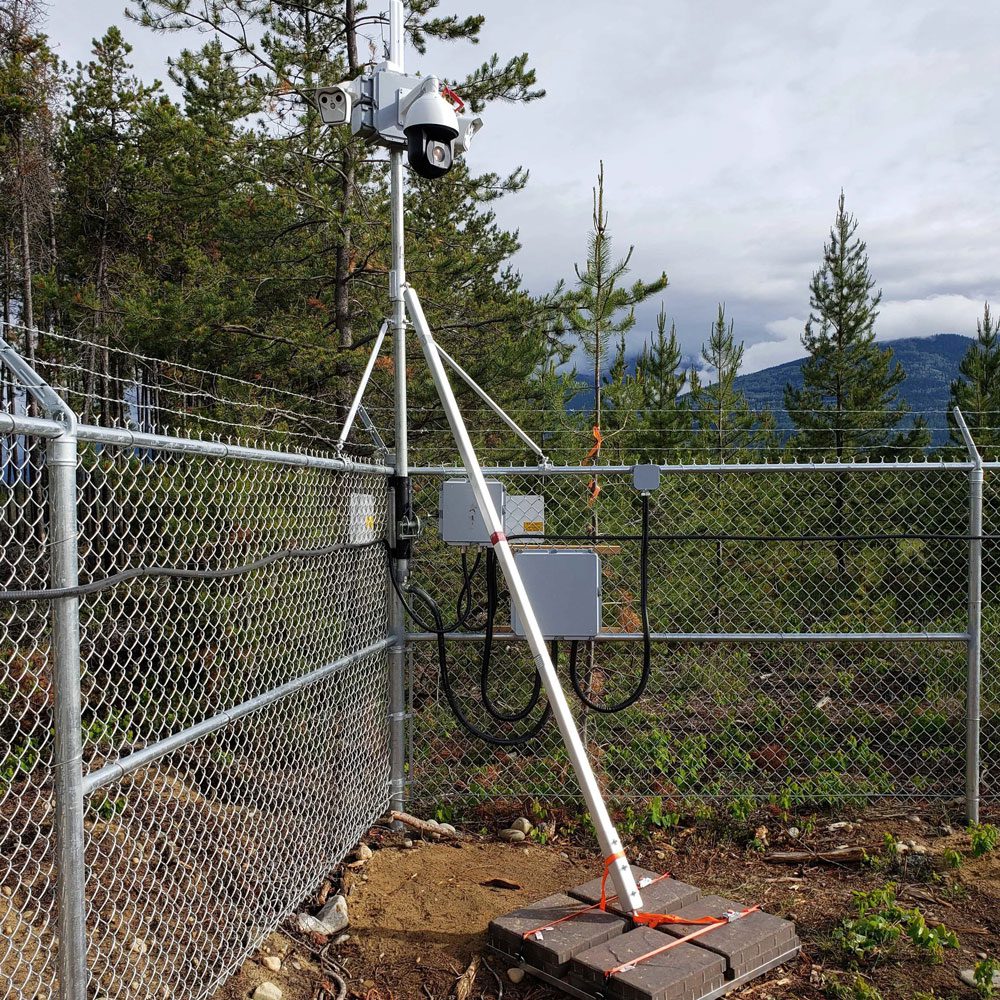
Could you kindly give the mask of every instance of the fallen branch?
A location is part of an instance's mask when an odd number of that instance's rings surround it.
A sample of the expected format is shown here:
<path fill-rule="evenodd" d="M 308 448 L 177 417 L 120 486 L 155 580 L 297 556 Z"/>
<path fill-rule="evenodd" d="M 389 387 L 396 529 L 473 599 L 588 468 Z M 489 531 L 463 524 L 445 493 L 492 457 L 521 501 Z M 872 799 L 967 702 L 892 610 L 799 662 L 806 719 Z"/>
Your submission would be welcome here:
<path fill-rule="evenodd" d="M 764 860 L 769 863 L 792 864 L 815 862 L 840 863 L 845 862 L 860 862 L 866 857 L 866 850 L 862 847 L 849 847 L 815 852 L 805 850 L 773 852 L 765 856 Z"/>
<path fill-rule="evenodd" d="M 456 981 L 455 992 L 455 1000 L 468 1000 L 473 988 L 478 971 L 479 965 L 479 956 L 475 956 L 466 970 Z"/>
<path fill-rule="evenodd" d="M 392 820 L 403 824 L 417 830 L 422 833 L 444 839 L 470 840 L 470 836 L 460 831 L 452 833 L 443 829 L 437 825 L 417 818 L 409 814 L 393 810 L 389 814 Z"/>

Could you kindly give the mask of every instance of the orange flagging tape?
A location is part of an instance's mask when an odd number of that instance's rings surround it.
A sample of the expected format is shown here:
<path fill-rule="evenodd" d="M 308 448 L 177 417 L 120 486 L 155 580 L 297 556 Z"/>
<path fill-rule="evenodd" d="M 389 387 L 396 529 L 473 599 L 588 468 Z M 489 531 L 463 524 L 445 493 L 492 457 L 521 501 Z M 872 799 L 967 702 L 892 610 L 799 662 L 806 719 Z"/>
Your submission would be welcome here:
<path fill-rule="evenodd" d="M 603 437 L 599 425 L 595 425 L 591 431 L 596 442 L 595 444 L 584 458 L 581 464 L 585 465 L 597 457 L 600 453 L 603 442 Z M 595 475 L 588 483 L 588 490 L 589 494 L 588 503 L 592 505 L 597 499 L 601 491 L 601 488 Z"/>
<path fill-rule="evenodd" d="M 708 925 L 700 928 L 680 938 L 675 939 L 662 946 L 610 969 L 604 973 L 606 979 L 622 972 L 629 971 L 641 963 L 680 945 L 698 938 L 721 926 L 725 925 L 759 910 L 760 906 L 754 906 L 726 917 L 714 918 L 701 918 L 702 922 L 711 921 Z M 674 920 L 679 923 L 691 923 L 694 921 L 686 921 Z"/>

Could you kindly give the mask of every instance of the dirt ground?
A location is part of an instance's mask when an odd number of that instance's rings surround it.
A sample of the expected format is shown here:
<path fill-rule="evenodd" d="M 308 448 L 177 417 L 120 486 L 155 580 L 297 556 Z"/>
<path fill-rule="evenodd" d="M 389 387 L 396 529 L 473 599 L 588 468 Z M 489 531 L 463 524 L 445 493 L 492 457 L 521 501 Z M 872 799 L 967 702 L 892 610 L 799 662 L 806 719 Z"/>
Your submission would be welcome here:
<path fill-rule="evenodd" d="M 958 981 L 957 970 L 973 967 L 980 956 L 1000 957 L 1000 851 L 972 859 L 969 838 L 938 809 L 934 812 L 874 814 L 858 817 L 756 817 L 749 826 L 712 820 L 650 839 L 644 836 L 629 846 L 632 863 L 670 873 L 705 890 L 761 904 L 765 910 L 795 920 L 804 946 L 801 958 L 731 995 L 743 998 L 820 998 L 836 995 L 836 984 L 853 987 L 857 975 L 878 988 L 885 1000 L 972 999 L 976 994 Z M 403 836 L 376 827 L 367 839 L 375 854 L 366 864 L 334 876 L 322 895 L 339 888 L 347 893 L 351 922 L 348 940 L 339 944 L 279 932 L 217 995 L 217 1000 L 247 1000 L 265 979 L 280 986 L 284 1000 L 325 1000 L 335 994 L 323 967 L 338 969 L 348 983 L 348 996 L 370 1000 L 444 1000 L 455 995 L 456 981 L 476 955 L 483 956 L 469 998 L 544 1000 L 560 995 L 528 979 L 514 986 L 501 963 L 484 953 L 485 930 L 491 918 L 600 874 L 600 857 L 586 847 L 587 833 L 569 821 L 543 827 L 547 843 L 505 844 L 483 835 L 459 844 L 413 841 L 413 848 L 404 847 Z M 833 931 L 851 911 L 851 893 L 883 886 L 888 880 L 898 883 L 901 904 L 919 907 L 931 926 L 940 921 L 957 933 L 961 948 L 946 950 L 939 965 L 919 957 L 906 942 L 874 966 L 852 969 L 833 939 Z M 768 855 L 789 850 L 816 852 L 862 845 L 871 857 L 883 856 L 886 832 L 904 844 L 918 846 L 897 863 L 777 863 Z M 947 871 L 942 859 L 948 849 L 963 855 L 961 868 Z M 268 971 L 261 962 L 267 953 L 283 959 L 279 972 Z"/>

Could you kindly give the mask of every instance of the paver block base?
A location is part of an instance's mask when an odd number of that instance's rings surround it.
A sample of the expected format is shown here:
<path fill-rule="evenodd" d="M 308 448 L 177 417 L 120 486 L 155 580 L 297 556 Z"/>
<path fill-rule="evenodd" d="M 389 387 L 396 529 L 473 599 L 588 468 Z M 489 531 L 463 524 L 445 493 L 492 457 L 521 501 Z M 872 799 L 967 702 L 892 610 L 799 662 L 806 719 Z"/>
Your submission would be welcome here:
<path fill-rule="evenodd" d="M 594 995 L 603 994 L 614 1000 L 699 1000 L 724 986 L 727 968 L 726 961 L 720 956 L 686 942 L 652 957 L 630 969 L 606 978 L 606 971 L 627 963 L 664 945 L 664 936 L 646 927 L 640 927 L 576 956 L 571 962 L 567 979 L 570 984 Z"/>
<path fill-rule="evenodd" d="M 500 952 L 524 961 L 555 977 L 563 977 L 573 957 L 626 931 L 625 919 L 597 909 L 587 910 L 586 904 L 565 894 L 556 894 L 490 922 L 488 935 L 489 943 Z M 562 923 L 554 923 L 573 912 L 580 912 L 579 916 Z M 538 933 L 525 938 L 525 933 L 542 927 Z"/>
<path fill-rule="evenodd" d="M 793 922 L 758 911 L 705 931 L 704 925 L 665 924 L 655 929 L 637 925 L 614 911 L 609 900 L 609 913 L 593 907 L 600 897 L 600 878 L 561 894 L 553 895 L 491 922 L 488 937 L 490 947 L 506 959 L 580 1000 L 716 1000 L 794 957 L 801 946 Z M 718 895 L 701 896 L 698 888 L 669 878 L 642 887 L 641 881 L 659 877 L 643 869 L 632 868 L 642 892 L 644 912 L 672 913 L 681 918 L 722 917 L 729 911 L 741 912 L 747 905 Z M 610 977 L 606 973 L 672 942 L 672 947 Z M 692 941 L 676 941 L 698 931 L 704 932 Z M 579 915 L 562 923 L 554 922 L 572 913 Z M 541 927 L 540 933 L 524 935 Z"/>
<path fill-rule="evenodd" d="M 693 904 L 701 897 L 701 892 L 698 888 L 672 878 L 663 878 L 657 873 L 632 865 L 632 872 L 640 889 L 643 901 L 643 911 L 655 913 L 675 913 L 677 909 Z M 602 878 L 596 878 L 582 885 L 569 890 L 569 895 L 588 903 L 594 904 L 600 901 Z M 616 897 L 612 898 L 614 892 L 609 878 L 607 885 L 608 896 L 607 911 L 620 915 L 625 915 L 618 905 Z"/>
<path fill-rule="evenodd" d="M 797 949 L 800 945 L 793 923 L 773 915 L 757 911 L 723 926 L 718 927 L 703 935 L 691 943 L 721 956 L 727 963 L 726 979 L 741 978 L 753 970 L 766 965 L 779 957 Z M 728 911 L 741 912 L 746 904 L 711 894 L 676 912 L 677 917 L 694 919 L 707 916 L 721 916 Z M 690 925 L 668 924 L 659 926 L 658 931 L 678 938 L 685 937 L 698 928 Z"/>

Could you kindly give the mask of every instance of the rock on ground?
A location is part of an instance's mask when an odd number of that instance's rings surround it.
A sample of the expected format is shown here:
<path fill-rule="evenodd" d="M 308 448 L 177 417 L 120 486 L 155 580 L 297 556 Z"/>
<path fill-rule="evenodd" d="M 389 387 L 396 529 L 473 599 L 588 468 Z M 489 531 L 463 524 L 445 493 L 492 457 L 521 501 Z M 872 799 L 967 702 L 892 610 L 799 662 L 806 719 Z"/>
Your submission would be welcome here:
<path fill-rule="evenodd" d="M 259 985 L 253 994 L 253 1000 L 282 1000 L 283 995 L 281 989 L 273 983 L 266 982 Z"/>
<path fill-rule="evenodd" d="M 295 919 L 301 933 L 313 933 L 328 936 L 336 935 L 349 926 L 349 918 L 346 898 L 342 895 L 336 895 L 314 916 L 304 913 L 297 913 Z"/>

